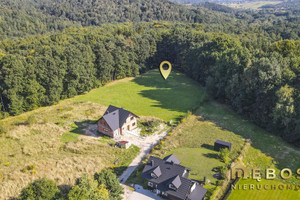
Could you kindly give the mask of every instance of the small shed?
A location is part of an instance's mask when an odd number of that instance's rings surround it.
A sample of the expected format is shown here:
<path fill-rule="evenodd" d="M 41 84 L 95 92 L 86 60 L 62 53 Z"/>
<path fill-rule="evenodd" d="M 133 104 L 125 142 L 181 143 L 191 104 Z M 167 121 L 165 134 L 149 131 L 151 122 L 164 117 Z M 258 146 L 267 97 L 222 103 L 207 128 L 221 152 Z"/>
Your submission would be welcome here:
<path fill-rule="evenodd" d="M 219 151 L 223 148 L 227 148 L 230 152 L 231 149 L 231 145 L 232 145 L 231 143 L 219 140 L 216 140 L 214 144 L 214 150 Z"/>
<path fill-rule="evenodd" d="M 127 141 L 120 141 L 116 143 L 118 144 L 117 145 L 121 148 L 123 148 L 128 149 L 131 145 L 131 143 Z"/>

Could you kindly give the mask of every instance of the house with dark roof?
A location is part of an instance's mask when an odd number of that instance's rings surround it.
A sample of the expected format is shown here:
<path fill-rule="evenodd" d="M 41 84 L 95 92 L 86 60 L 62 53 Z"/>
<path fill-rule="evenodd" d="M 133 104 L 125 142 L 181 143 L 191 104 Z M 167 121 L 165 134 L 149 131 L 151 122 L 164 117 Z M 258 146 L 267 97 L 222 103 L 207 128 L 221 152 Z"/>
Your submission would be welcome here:
<path fill-rule="evenodd" d="M 180 162 L 176 156 L 172 154 L 162 159 L 155 157 L 151 156 L 148 161 L 143 170 L 141 176 L 148 181 L 148 187 L 152 190 L 157 194 L 167 199 L 174 200 L 203 200 L 207 192 L 208 191 L 199 184 L 199 183 L 188 178 L 189 174 L 191 170 L 181 165 L 180 166 Z"/>
<path fill-rule="evenodd" d="M 114 138 L 117 138 L 126 133 L 126 131 L 131 131 L 136 128 L 137 128 L 137 120 L 138 116 L 129 111 L 124 109 L 125 108 L 120 108 L 110 105 L 105 112 L 98 122 L 98 130 L 99 132 Z"/>

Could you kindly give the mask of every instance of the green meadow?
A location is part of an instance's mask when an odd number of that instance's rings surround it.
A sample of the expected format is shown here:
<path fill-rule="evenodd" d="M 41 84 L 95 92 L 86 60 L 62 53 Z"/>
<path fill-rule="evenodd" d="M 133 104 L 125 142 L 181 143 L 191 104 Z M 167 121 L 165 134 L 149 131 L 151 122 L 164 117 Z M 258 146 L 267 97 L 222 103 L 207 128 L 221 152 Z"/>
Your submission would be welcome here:
<path fill-rule="evenodd" d="M 0 136 L 0 199 L 6 199 L 9 197 L 16 197 L 22 189 L 30 182 L 40 177 L 46 177 L 53 180 L 56 180 L 59 185 L 71 185 L 75 183 L 76 178 L 85 173 L 92 174 L 106 167 L 114 167 L 116 172 L 121 173 L 128 165 L 138 153 L 139 149 L 134 147 L 127 150 L 112 147 L 108 144 L 113 141 L 101 137 L 97 139 L 83 136 L 83 128 L 88 124 L 94 123 L 102 116 L 108 105 L 113 105 L 123 107 L 141 116 L 151 116 L 162 119 L 166 121 L 178 118 L 189 110 L 199 105 L 205 95 L 204 90 L 197 83 L 180 73 L 172 72 L 170 76 L 167 80 L 163 79 L 158 71 L 151 71 L 136 78 L 128 78 L 112 82 L 103 87 L 97 88 L 86 94 L 62 101 L 55 105 L 47 107 L 43 107 L 14 117 L 10 117 L 0 121 L 0 123 L 5 125 L 6 133 Z M 25 172 L 26 166 L 34 166 L 34 170 Z M 28 119 L 35 119 L 29 123 Z"/>
<path fill-rule="evenodd" d="M 140 116 L 151 116 L 159 118 L 165 121 L 173 120 L 183 115 L 188 111 L 198 106 L 202 101 L 205 96 L 204 89 L 200 87 L 198 83 L 194 81 L 182 74 L 174 72 L 171 73 L 167 80 L 163 79 L 157 69 L 144 74 L 141 76 L 134 79 L 125 79 L 115 83 L 102 87 L 93 90 L 87 94 L 79 96 L 74 99 L 77 101 L 89 101 L 106 106 L 110 105 L 110 104 L 127 109 Z"/>
<path fill-rule="evenodd" d="M 212 168 L 225 165 L 217 158 L 217 152 L 213 150 L 214 140 L 219 139 L 233 143 L 230 159 L 234 159 L 239 153 L 245 139 L 251 139 L 252 143 L 243 160 L 246 166 L 253 167 L 273 166 L 279 169 L 286 167 L 293 169 L 300 167 L 299 150 L 288 144 L 278 137 L 274 136 L 238 115 L 227 106 L 208 100 L 205 90 L 196 82 L 184 75 L 173 71 L 168 79 L 164 80 L 158 71 L 154 70 L 135 78 L 128 78 L 112 82 L 103 87 L 98 88 L 87 93 L 61 102 L 56 105 L 37 109 L 18 116 L 1 120 L 8 130 L 6 134 L 0 137 L 0 178 L 0 197 L 16 196 L 26 184 L 39 177 L 46 177 L 56 180 L 61 185 L 74 183 L 75 179 L 84 173 L 94 173 L 105 167 L 113 166 L 120 170 L 125 168 L 138 153 L 138 149 L 133 148 L 128 151 L 115 148 L 109 146 L 107 139 L 101 138 L 93 140 L 82 136 L 82 129 L 85 124 L 93 123 L 102 116 L 106 108 L 110 104 L 128 109 L 138 115 L 159 118 L 165 121 L 174 120 L 186 115 L 187 111 L 191 110 L 195 111 L 181 122 L 164 141 L 161 149 L 155 150 L 150 154 L 161 157 L 174 153 L 181 161 L 183 165 L 192 169 L 190 177 L 198 180 L 209 179 L 212 184 L 204 187 L 213 190 L 217 181 Z M 256 200 L 257 191 L 233 191 L 229 199 L 240 199 L 243 195 Z M 139 166 L 137 171 L 130 177 L 129 182 L 144 183 L 139 176 L 143 166 Z M 296 193 L 287 191 L 282 193 L 281 199 L 297 199 Z M 25 173 L 21 170 L 30 165 L 35 165 L 35 171 Z M 269 192 L 265 192 L 261 199 L 277 199 Z M 36 120 L 35 124 L 28 124 L 28 118 L 33 116 Z M 19 177 L 23 180 L 19 182 L 12 177 Z M 117 166 L 115 160 L 119 160 Z"/>
<path fill-rule="evenodd" d="M 298 159 L 300 155 L 300 150 L 281 139 L 281 138 L 274 135 L 257 126 L 250 121 L 245 119 L 241 116 L 237 114 L 228 107 L 224 105 L 214 102 L 209 102 L 202 105 L 196 110 L 195 114 L 201 116 L 206 120 L 212 122 L 223 129 L 233 132 L 237 135 L 245 139 L 251 139 L 251 146 L 258 151 L 249 153 L 244 160 L 245 164 L 250 165 L 262 167 L 266 164 L 257 157 L 258 152 L 265 156 L 272 160 L 276 167 L 280 169 L 289 168 L 295 170 L 300 167 L 300 159 Z"/>

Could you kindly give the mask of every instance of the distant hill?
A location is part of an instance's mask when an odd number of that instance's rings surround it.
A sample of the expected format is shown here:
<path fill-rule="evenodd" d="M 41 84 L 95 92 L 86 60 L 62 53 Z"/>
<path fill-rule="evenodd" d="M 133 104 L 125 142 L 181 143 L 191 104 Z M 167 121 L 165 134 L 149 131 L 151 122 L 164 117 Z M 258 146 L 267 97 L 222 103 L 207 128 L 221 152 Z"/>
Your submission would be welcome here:
<path fill-rule="evenodd" d="M 193 6 L 182 5 L 166 0 L 0 0 L 0 40 L 9 39 L 16 39 L 20 37 L 25 37 L 29 35 L 42 34 L 46 34 L 63 30 L 70 27 L 75 27 L 98 26 L 105 23 L 162 21 L 192 23 L 200 23 L 204 26 L 204 31 L 215 32 L 221 32 L 239 34 L 245 32 L 255 32 L 257 33 L 266 32 L 271 35 L 276 40 L 281 37 L 284 39 L 298 39 L 300 36 L 298 29 L 299 25 L 299 15 L 296 11 L 291 14 L 284 12 L 273 12 L 279 9 L 266 9 L 268 12 L 244 11 L 240 11 L 221 5 L 210 2 L 193 4 Z"/>
<path fill-rule="evenodd" d="M 188 22 L 207 23 L 207 24 L 218 23 L 223 20 L 231 20 L 228 17 L 221 15 L 214 11 L 203 8 L 190 8 L 165 0 L 0 0 L 0 39 L 4 39 L 6 36 L 10 38 L 15 37 L 21 37 L 32 34 L 43 34 L 47 32 L 51 32 L 71 27 L 98 25 L 105 23 L 124 22 L 128 22 L 151 21 L 155 20 Z"/>
<path fill-rule="evenodd" d="M 274 5 L 267 5 L 260 7 L 262 8 L 266 8 L 281 9 L 290 9 L 294 10 L 296 9 L 300 10 L 300 1 L 298 0 L 287 0 L 282 3 Z"/>

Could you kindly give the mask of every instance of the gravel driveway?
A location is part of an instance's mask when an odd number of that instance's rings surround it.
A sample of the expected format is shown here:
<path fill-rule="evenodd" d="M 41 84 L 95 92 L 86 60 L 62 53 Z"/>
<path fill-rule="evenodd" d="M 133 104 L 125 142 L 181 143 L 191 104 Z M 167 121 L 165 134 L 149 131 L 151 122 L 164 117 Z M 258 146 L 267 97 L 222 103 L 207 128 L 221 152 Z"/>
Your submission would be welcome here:
<path fill-rule="evenodd" d="M 135 187 L 135 191 L 133 191 L 127 199 L 130 200 L 162 200 L 162 199 L 152 192 L 148 190 L 142 188 L 144 187 L 137 185 Z"/>
<path fill-rule="evenodd" d="M 139 147 L 140 147 L 140 152 L 139 154 L 132 162 L 123 173 L 119 178 L 120 184 L 124 184 L 132 173 L 133 173 L 136 168 L 149 153 L 154 146 L 162 139 L 166 136 L 167 136 L 167 132 L 163 132 L 159 134 L 162 130 L 166 128 L 165 126 L 160 129 L 161 130 L 149 136 L 145 137 L 139 137 L 131 135 L 126 134 L 126 136 L 122 136 L 121 140 L 126 140 Z"/>

